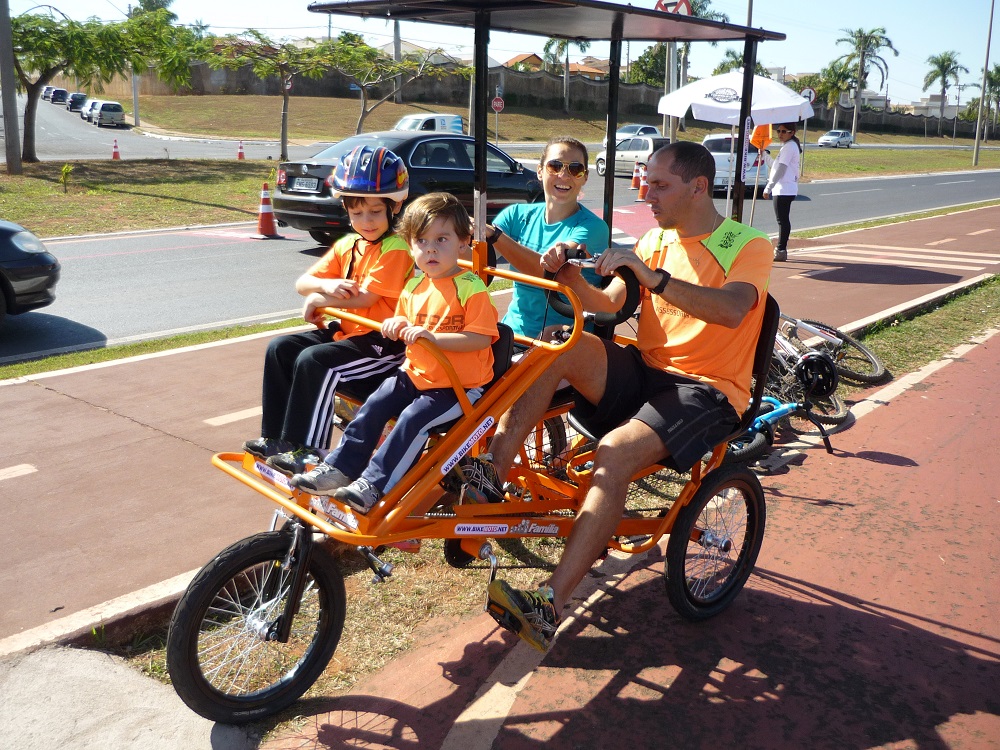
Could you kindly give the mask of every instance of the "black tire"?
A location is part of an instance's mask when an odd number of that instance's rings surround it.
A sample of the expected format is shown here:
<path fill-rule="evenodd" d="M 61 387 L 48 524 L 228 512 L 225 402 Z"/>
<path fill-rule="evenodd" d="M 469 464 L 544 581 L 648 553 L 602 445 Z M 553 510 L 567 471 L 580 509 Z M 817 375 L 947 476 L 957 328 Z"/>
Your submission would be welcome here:
<path fill-rule="evenodd" d="M 671 603 L 681 616 L 692 621 L 699 621 L 713 617 L 728 607 L 743 587 L 752 571 L 760 549 L 765 530 L 766 510 L 763 492 L 757 476 L 744 466 L 735 465 L 719 468 L 709 473 L 690 503 L 681 509 L 669 537 L 664 575 L 667 593 Z"/>
<path fill-rule="evenodd" d="M 462 549 L 460 539 L 445 539 L 443 547 L 444 549 L 444 558 L 448 565 L 454 568 L 461 569 L 467 567 L 478 558 L 469 554 Z"/>
<path fill-rule="evenodd" d="M 750 464 L 758 460 L 769 452 L 771 445 L 767 435 L 763 432 L 755 432 L 750 436 L 741 437 L 730 441 L 722 462 L 723 465 L 738 464 Z"/>
<path fill-rule="evenodd" d="M 825 352 L 831 356 L 841 377 L 862 384 L 873 384 L 882 380 L 886 372 L 884 364 L 872 351 L 847 333 L 818 321 L 803 319 L 802 322 L 840 339 L 844 342 L 838 346 L 821 339 L 811 348 Z M 803 343 L 803 339 L 809 340 L 811 336 L 808 331 L 802 331 L 801 337 L 797 327 L 793 327 L 788 334 L 790 340 L 797 346 L 805 350 L 809 348 Z"/>
<path fill-rule="evenodd" d="M 606 173 L 606 162 L 602 159 L 597 159 L 595 165 L 598 176 L 604 176 Z"/>
<path fill-rule="evenodd" d="M 322 230 L 309 230 L 310 237 L 319 244 L 329 247 L 338 238 L 339 234 L 334 232 Z"/>
<path fill-rule="evenodd" d="M 841 398 L 835 393 L 823 398 L 816 398 L 811 400 L 812 407 L 811 411 L 813 415 L 821 424 L 833 426 L 839 425 L 846 421 L 849 414 L 849 408 Z"/>
<path fill-rule="evenodd" d="M 251 722 L 276 713 L 292 704 L 316 681 L 329 662 L 341 637 L 346 609 L 346 595 L 342 573 L 333 558 L 320 545 L 313 545 L 307 578 L 288 643 L 264 640 L 261 635 L 282 613 L 293 570 L 282 567 L 293 536 L 288 530 L 258 534 L 229 546 L 198 573 L 179 602 L 171 620 L 167 640 L 166 665 L 176 692 L 193 711 L 210 720 L 233 724 Z M 226 672 L 220 675 L 221 664 L 217 658 L 225 660 Z"/>

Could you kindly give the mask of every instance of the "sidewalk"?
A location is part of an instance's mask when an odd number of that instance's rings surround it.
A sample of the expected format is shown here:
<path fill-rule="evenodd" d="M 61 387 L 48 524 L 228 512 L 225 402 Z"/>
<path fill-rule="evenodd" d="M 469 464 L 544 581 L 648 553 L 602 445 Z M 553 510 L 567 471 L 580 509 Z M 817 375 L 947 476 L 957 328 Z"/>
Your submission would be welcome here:
<path fill-rule="evenodd" d="M 535 746 L 548 731 L 563 746 L 588 725 L 591 709 L 620 711 L 626 698 L 674 728 L 714 727 L 728 704 L 788 706 L 781 699 L 793 694 L 819 717 L 821 685 L 857 706 L 867 696 L 883 710 L 905 710 L 907 690 L 877 675 L 838 663 L 840 649 L 867 635 L 871 619 L 913 639 L 952 655 L 965 648 L 967 659 L 944 659 L 969 670 L 968 681 L 981 699 L 996 676 L 982 656 L 997 657 L 997 598 L 995 585 L 999 553 L 988 528 L 996 528 L 995 470 L 977 466 L 986 415 L 998 413 L 993 382 L 998 344 L 988 343 L 834 438 L 838 457 L 807 449 L 803 465 L 766 480 L 770 523 L 757 575 L 729 613 L 706 627 L 683 624 L 668 606 L 660 583 L 644 586 L 662 569 L 655 556 L 638 561 L 616 590 L 639 590 L 597 600 L 535 671 L 531 660 L 484 616 L 453 629 L 451 622 L 399 661 L 409 680 L 391 672 L 373 678 L 333 704 L 302 706 L 316 726 L 296 747 L 331 747 L 366 728 L 416 726 L 424 713 L 437 719 L 436 728 L 419 732 L 420 746 L 468 747 L 465 733 L 500 732 L 498 747 Z M 107 657 L 55 650 L 24 656 L 25 647 L 88 632 L 116 613 L 126 620 L 181 591 L 190 575 L 227 544 L 266 527 L 272 511 L 267 501 L 238 486 L 207 463 L 211 453 L 235 447 L 257 427 L 260 363 L 267 338 L 258 338 L 0 386 L 6 428 L 0 455 L 0 488 L 8 509 L 0 555 L 5 607 L 0 613 L 0 726 L 14 747 L 83 747 L 81 730 L 110 731 L 131 727 L 133 734 L 105 738 L 102 747 L 252 747 L 257 740 L 199 720 L 164 686 L 141 677 L 123 699 L 92 686 L 123 669 Z M 842 326 L 996 270 L 1000 257 L 994 232 L 1000 212 L 985 209 L 794 245 L 790 262 L 776 267 L 771 289 L 788 312 Z M 941 731 L 976 729 L 992 743 L 1000 734 L 997 704 L 954 699 L 937 713 L 917 709 L 927 721 L 910 721 L 915 743 L 966 707 L 978 713 Z M 856 746 L 852 732 L 897 725 L 886 717 L 859 727 L 844 723 L 845 742 L 835 742 L 826 723 L 817 729 L 829 742 L 809 743 L 800 725 L 792 733 L 798 746 Z M 60 673 L 83 658 L 89 671 L 80 682 L 35 679 L 43 668 Z M 155 726 L 179 727 L 191 720 L 202 734 L 161 740 Z M 586 677 L 586 683 L 544 692 L 549 675 Z M 973 512 L 980 520 L 942 542 L 939 536 Z M 667 631 L 678 633 L 686 650 L 676 654 L 658 640 Z M 891 701 L 859 688 L 867 679 L 890 694 Z M 909 597 L 940 577 L 927 601 Z M 817 670 L 815 686 L 795 670 L 810 665 Z M 565 693 L 561 706 L 538 712 L 557 693 Z M 677 679 L 684 683 L 683 702 L 672 703 Z M 774 730 L 773 716 L 762 709 L 757 719 Z M 893 651 L 886 645 L 870 656 L 878 662 Z M 926 409 L 930 389 L 939 394 L 933 410 Z M 705 649 L 691 653 L 690 635 Z M 809 659 L 795 667 L 796 649 Z M 649 652 L 669 661 L 649 663 Z M 41 465 L 38 456 L 61 457 Z"/>

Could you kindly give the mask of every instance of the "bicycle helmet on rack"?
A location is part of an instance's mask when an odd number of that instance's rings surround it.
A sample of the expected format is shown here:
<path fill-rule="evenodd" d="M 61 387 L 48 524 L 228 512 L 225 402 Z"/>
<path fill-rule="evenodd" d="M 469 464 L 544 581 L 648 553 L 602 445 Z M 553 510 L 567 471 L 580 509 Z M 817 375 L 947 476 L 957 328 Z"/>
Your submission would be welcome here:
<path fill-rule="evenodd" d="M 836 390 L 839 382 L 839 377 L 834 363 L 831 357 L 824 352 L 811 351 L 802 355 L 793 367 L 795 376 L 804 389 L 807 396 L 822 398 L 829 396 Z"/>
<path fill-rule="evenodd" d="M 331 187 L 335 196 L 380 197 L 402 202 L 408 195 L 409 182 L 407 169 L 401 158 L 386 148 L 363 145 L 356 147 L 340 160 L 333 175 Z"/>

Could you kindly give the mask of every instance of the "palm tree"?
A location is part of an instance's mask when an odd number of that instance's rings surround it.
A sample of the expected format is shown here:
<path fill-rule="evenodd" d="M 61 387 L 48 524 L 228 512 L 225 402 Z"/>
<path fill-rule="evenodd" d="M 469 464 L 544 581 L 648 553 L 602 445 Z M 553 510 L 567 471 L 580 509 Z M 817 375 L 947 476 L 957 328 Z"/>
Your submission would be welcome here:
<path fill-rule="evenodd" d="M 959 83 L 959 72 L 969 73 L 968 69 L 957 62 L 957 52 L 949 51 L 928 57 L 927 62 L 931 67 L 930 71 L 925 75 L 923 89 L 925 91 L 936 82 L 940 81 L 941 91 L 940 111 L 938 121 L 938 137 L 942 136 L 945 103 L 950 82 Z"/>
<path fill-rule="evenodd" d="M 868 75 L 873 67 L 879 72 L 881 81 L 879 88 L 883 85 L 888 72 L 888 64 L 878 53 L 883 49 L 891 50 L 895 56 L 900 55 L 886 35 L 886 28 L 879 27 L 870 30 L 860 29 L 842 29 L 848 36 L 838 39 L 837 44 L 846 43 L 853 47 L 852 52 L 837 59 L 854 66 L 857 71 L 852 128 L 852 134 L 856 142 L 858 118 L 862 91 L 867 85 Z"/>
<path fill-rule="evenodd" d="M 1000 63 L 995 63 L 990 70 L 986 72 L 986 90 L 984 93 L 989 115 L 989 110 L 991 103 L 995 105 L 993 109 L 992 129 L 991 133 L 995 133 L 1000 112 Z"/>
<path fill-rule="evenodd" d="M 564 61 L 564 111 L 569 113 L 569 51 L 570 45 L 576 46 L 580 52 L 585 52 L 590 48 L 590 43 L 585 41 L 551 38 L 545 43 L 543 50 L 543 58 L 546 63 L 554 68 L 562 57 Z"/>
<path fill-rule="evenodd" d="M 839 112 L 839 103 L 842 92 L 849 90 L 854 80 L 854 74 L 850 66 L 845 62 L 834 60 L 825 68 L 821 70 L 820 81 L 817 91 L 818 96 L 823 97 L 826 101 L 828 108 L 833 110 L 833 118 L 832 129 L 837 129 L 837 123 Z"/>
<path fill-rule="evenodd" d="M 712 75 L 718 75 L 737 70 L 743 69 L 744 65 L 744 58 L 743 53 L 728 47 L 724 53 L 723 60 L 712 70 Z M 755 68 L 754 75 L 765 77 L 769 77 L 768 72 L 758 60 Z"/>

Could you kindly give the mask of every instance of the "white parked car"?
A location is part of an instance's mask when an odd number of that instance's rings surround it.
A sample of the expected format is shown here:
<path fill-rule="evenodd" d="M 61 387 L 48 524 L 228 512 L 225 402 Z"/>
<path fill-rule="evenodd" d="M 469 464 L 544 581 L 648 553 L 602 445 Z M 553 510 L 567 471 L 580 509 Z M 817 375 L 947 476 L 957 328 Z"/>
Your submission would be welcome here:
<path fill-rule="evenodd" d="M 111 125 L 117 128 L 125 126 L 123 106 L 119 103 L 114 101 L 102 101 L 91 110 L 90 116 L 92 123 L 98 127 Z"/>
<path fill-rule="evenodd" d="M 647 164 L 652 153 L 663 146 L 669 145 L 670 139 L 666 137 L 642 136 L 628 137 L 617 142 L 615 153 L 615 173 L 633 174 L 636 163 Z M 595 158 L 595 166 L 598 175 L 603 176 L 607 168 L 607 151 L 600 151 Z"/>
<path fill-rule="evenodd" d="M 853 142 L 853 139 L 850 131 L 842 130 L 832 130 L 819 137 L 817 144 L 821 147 L 829 146 L 835 148 L 842 147 L 850 148 Z"/>
<path fill-rule="evenodd" d="M 393 130 L 451 132 L 461 134 L 465 132 L 463 119 L 460 115 L 450 114 L 434 114 L 424 115 L 408 115 L 401 118 L 394 126 Z"/>
<path fill-rule="evenodd" d="M 657 127 L 651 125 L 633 124 L 626 124 L 618 128 L 615 135 L 616 139 L 616 143 L 626 138 L 639 135 L 660 137 L 662 135 L 660 131 Z M 608 139 L 606 135 L 602 141 L 602 147 L 607 148 Z"/>
<path fill-rule="evenodd" d="M 715 191 L 725 192 L 728 186 L 735 182 L 738 163 L 738 157 L 735 153 L 731 154 L 736 145 L 734 136 L 727 134 L 706 135 L 702 143 L 713 155 L 716 165 L 716 174 L 714 184 Z M 747 167 L 745 181 L 748 190 L 752 191 L 756 184 L 758 191 L 762 191 L 767 181 L 769 170 L 763 154 L 753 145 L 748 143 Z"/>
<path fill-rule="evenodd" d="M 92 122 L 92 114 L 95 108 L 99 107 L 103 100 L 95 99 L 88 99 L 83 104 L 80 111 L 80 117 L 88 122 Z"/>

